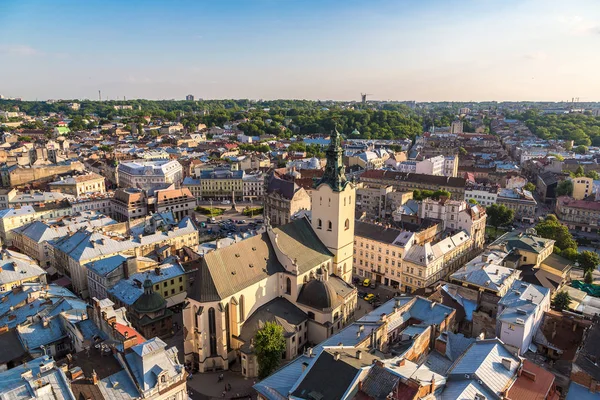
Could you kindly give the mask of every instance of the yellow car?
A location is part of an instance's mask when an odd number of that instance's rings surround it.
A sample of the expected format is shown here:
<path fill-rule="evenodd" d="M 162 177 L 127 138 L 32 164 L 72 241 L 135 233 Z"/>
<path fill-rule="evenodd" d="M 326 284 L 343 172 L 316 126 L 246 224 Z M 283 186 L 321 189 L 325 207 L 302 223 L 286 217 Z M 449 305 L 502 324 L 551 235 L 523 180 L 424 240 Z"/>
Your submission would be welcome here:
<path fill-rule="evenodd" d="M 369 294 L 367 294 L 364 298 L 364 300 L 368 302 L 372 301 L 375 297 L 375 295 L 371 293 Z"/>
<path fill-rule="evenodd" d="M 370 285 L 370 281 L 371 283 L 370 279 L 366 278 L 368 279 L 364 279 L 363 284 L 364 287 L 369 287 Z"/>

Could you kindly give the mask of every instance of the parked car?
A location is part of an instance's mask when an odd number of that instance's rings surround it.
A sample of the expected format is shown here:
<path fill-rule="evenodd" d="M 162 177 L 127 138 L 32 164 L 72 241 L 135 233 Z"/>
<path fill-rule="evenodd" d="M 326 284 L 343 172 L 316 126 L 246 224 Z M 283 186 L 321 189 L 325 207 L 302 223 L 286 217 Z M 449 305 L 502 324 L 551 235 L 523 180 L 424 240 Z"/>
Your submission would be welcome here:
<path fill-rule="evenodd" d="M 368 287 L 369 287 L 371 283 L 370 279 L 366 278 L 365 280 L 364 278 L 363 285 L 363 286 Z"/>
<path fill-rule="evenodd" d="M 368 294 L 364 297 L 364 299 L 365 301 L 370 302 L 374 300 L 375 299 L 375 295 L 371 293 L 370 293 Z"/>
<path fill-rule="evenodd" d="M 362 298 L 364 298 L 367 294 L 366 292 L 358 291 L 357 293 L 357 297 Z"/>
<path fill-rule="evenodd" d="M 370 283 L 370 288 L 375 289 L 377 286 L 376 281 L 375 283 L 374 281 Z"/>
<path fill-rule="evenodd" d="M 232 204 L 231 203 L 231 201 L 227 200 L 223 200 L 221 203 L 221 204 L 226 205 Z"/>

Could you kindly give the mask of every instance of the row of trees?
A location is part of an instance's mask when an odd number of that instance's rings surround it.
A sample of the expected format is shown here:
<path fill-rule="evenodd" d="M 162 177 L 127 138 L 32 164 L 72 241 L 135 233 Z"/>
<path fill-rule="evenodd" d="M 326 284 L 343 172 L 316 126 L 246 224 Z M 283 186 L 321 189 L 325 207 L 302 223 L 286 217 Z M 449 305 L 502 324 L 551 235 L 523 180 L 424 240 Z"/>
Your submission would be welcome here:
<path fill-rule="evenodd" d="M 0 109 L 12 110 L 16 108 L 34 116 L 42 116 L 51 113 L 61 113 L 72 119 L 71 126 L 73 130 L 88 129 L 98 124 L 84 121 L 92 115 L 100 119 L 99 123 L 108 122 L 119 116 L 127 123 L 144 123 L 142 117 L 149 116 L 155 119 L 167 121 L 180 121 L 187 129 L 193 129 L 200 124 L 205 124 L 209 127 L 221 126 L 227 122 L 245 120 L 238 125 L 239 129 L 249 135 L 256 136 L 271 134 L 281 137 L 288 137 L 294 134 L 327 134 L 337 125 L 339 131 L 348 137 L 357 132 L 356 138 L 380 139 L 413 138 L 422 132 L 424 123 L 432 122 L 429 114 L 419 115 L 404 105 L 396 105 L 390 109 L 382 109 L 376 110 L 358 105 L 353 109 L 344 108 L 341 104 L 329 104 L 325 108 L 322 103 L 302 100 L 272 101 L 255 103 L 247 100 L 183 101 L 156 101 L 142 100 L 101 102 L 97 101 L 82 101 L 79 110 L 72 110 L 67 103 L 23 102 L 0 100 Z M 132 110 L 115 110 L 115 105 L 132 105 Z M 451 120 L 450 115 L 439 122 L 447 125 Z"/>
<path fill-rule="evenodd" d="M 450 198 L 451 194 L 449 191 L 443 190 L 431 191 L 433 190 L 420 190 L 418 189 L 413 191 L 413 199 L 419 201 L 423 200 L 427 198 L 431 198 L 435 200 L 438 200 L 442 197 Z"/>
<path fill-rule="evenodd" d="M 510 118 L 515 118 L 525 122 L 525 123 L 532 132 L 541 138 L 549 140 L 553 139 L 572 140 L 574 141 L 575 146 L 600 146 L 600 117 L 596 117 L 588 114 L 543 114 L 538 110 L 529 110 L 523 113 L 511 114 L 506 115 Z M 575 150 L 579 152 L 586 151 L 585 147 L 579 147 Z"/>

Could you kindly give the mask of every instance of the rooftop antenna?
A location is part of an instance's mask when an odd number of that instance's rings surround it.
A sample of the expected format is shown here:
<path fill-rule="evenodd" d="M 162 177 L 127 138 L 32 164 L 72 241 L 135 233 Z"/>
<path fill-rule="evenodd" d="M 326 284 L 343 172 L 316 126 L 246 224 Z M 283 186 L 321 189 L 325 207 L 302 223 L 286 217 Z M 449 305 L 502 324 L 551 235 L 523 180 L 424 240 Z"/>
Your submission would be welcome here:
<path fill-rule="evenodd" d="M 101 90 L 98 90 L 99 97 L 99 101 L 102 101 L 101 94 Z"/>

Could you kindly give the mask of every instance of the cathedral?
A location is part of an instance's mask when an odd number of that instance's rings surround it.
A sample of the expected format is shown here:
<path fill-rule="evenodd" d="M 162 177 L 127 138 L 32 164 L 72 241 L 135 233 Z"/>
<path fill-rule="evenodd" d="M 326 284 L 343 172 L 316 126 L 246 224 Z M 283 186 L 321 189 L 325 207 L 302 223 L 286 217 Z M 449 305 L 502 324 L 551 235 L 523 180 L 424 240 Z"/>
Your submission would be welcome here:
<path fill-rule="evenodd" d="M 275 322 L 283 327 L 287 347 L 281 359 L 290 360 L 301 354 L 305 347 L 319 343 L 338 332 L 351 322 L 357 303 L 357 291 L 351 284 L 354 235 L 354 216 L 355 186 L 346 179 L 342 159 L 341 138 L 336 129 L 331 136 L 331 141 L 326 152 L 327 161 L 325 171 L 312 192 L 311 220 L 305 217 L 274 228 L 266 218 L 266 232 L 207 254 L 201 259 L 195 279 L 188 292 L 187 305 L 183 312 L 185 361 L 201 372 L 229 369 L 234 362 L 245 376 L 254 377 L 259 373 L 253 349 L 254 333 L 268 322 Z"/>

